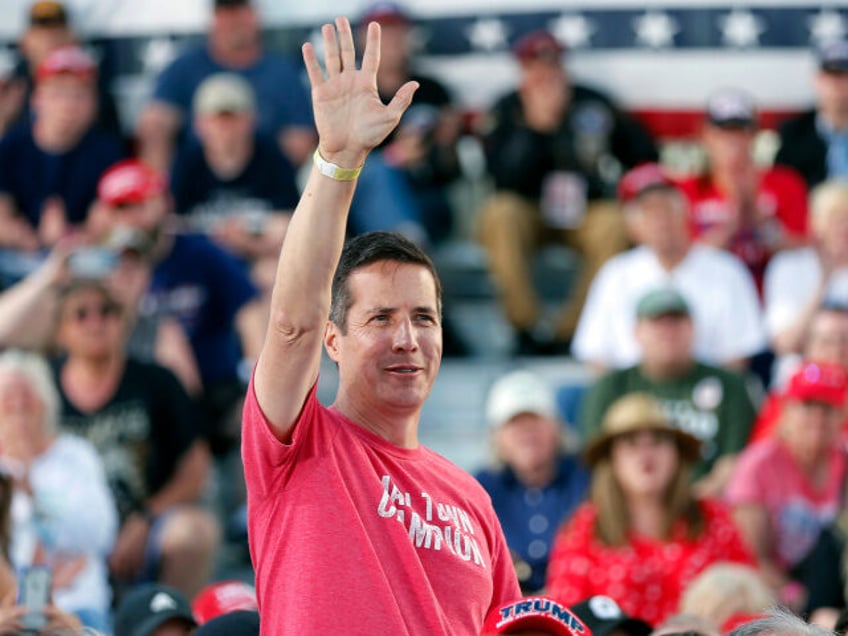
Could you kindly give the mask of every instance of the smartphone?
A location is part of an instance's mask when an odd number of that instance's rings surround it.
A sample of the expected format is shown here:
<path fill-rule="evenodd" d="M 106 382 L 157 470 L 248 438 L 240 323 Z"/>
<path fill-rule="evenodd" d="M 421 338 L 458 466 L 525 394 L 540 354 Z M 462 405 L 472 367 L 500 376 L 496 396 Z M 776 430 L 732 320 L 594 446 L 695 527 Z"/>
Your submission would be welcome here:
<path fill-rule="evenodd" d="M 50 602 L 52 577 L 51 570 L 45 566 L 31 566 L 23 571 L 20 579 L 18 605 L 28 608 L 21 620 L 22 626 L 29 631 L 36 632 L 46 627 L 48 621 L 43 611 Z"/>
<path fill-rule="evenodd" d="M 72 275 L 76 278 L 101 279 L 108 275 L 118 265 L 118 254 L 113 250 L 102 247 L 84 247 L 73 250 L 68 258 L 68 264 Z"/>

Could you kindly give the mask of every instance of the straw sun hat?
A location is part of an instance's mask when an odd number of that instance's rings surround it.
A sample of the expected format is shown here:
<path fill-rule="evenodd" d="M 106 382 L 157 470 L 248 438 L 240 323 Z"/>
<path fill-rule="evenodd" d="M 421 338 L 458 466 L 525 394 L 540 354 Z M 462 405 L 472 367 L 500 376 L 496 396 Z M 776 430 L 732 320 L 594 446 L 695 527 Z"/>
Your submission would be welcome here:
<path fill-rule="evenodd" d="M 700 456 L 701 443 L 697 438 L 675 427 L 671 422 L 656 399 L 645 393 L 630 393 L 619 399 L 610 406 L 605 415 L 600 433 L 587 444 L 584 451 L 584 456 L 589 466 L 593 466 L 600 460 L 608 455 L 613 440 L 622 435 L 639 431 L 663 431 L 672 434 L 683 458 L 690 461 L 696 461 Z"/>

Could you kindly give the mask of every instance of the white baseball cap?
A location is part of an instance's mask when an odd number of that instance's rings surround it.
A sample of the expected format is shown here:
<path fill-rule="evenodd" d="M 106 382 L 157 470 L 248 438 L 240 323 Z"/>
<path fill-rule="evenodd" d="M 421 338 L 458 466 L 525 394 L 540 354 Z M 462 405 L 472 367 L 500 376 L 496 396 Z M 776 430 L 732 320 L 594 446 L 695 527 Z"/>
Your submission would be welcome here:
<path fill-rule="evenodd" d="M 493 428 L 497 428 L 521 413 L 533 413 L 553 419 L 558 419 L 558 411 L 555 396 L 553 391 L 545 379 L 527 370 L 519 370 L 508 373 L 495 381 L 489 391 L 486 408 L 486 414 L 489 425 Z"/>

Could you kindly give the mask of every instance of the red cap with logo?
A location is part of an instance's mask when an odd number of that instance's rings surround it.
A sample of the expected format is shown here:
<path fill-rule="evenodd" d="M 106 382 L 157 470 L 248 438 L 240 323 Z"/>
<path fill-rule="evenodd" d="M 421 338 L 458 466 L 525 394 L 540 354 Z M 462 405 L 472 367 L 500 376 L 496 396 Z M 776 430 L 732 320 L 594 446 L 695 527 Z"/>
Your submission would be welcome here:
<path fill-rule="evenodd" d="M 675 188 L 675 184 L 667 175 L 660 165 L 656 163 L 644 163 L 628 171 L 621 177 L 618 187 L 618 195 L 621 202 L 626 203 L 637 198 L 649 190 Z"/>
<path fill-rule="evenodd" d="M 543 58 L 554 60 L 558 60 L 565 50 L 563 44 L 551 33 L 544 29 L 539 29 L 528 33 L 521 37 L 513 44 L 512 49 L 514 55 L 521 61 Z"/>
<path fill-rule="evenodd" d="M 848 378 L 844 369 L 840 365 L 806 362 L 790 378 L 782 396 L 787 400 L 822 402 L 836 408 L 842 408 L 845 404 L 848 387 Z"/>
<path fill-rule="evenodd" d="M 77 46 L 65 46 L 57 49 L 48 54 L 39 65 L 36 71 L 36 81 L 42 81 L 51 77 L 63 74 L 78 77 L 82 79 L 91 80 L 97 75 L 97 64 L 94 58 L 83 49 Z"/>
<path fill-rule="evenodd" d="M 127 204 L 142 203 L 151 197 L 162 193 L 166 188 L 167 183 L 164 175 L 139 160 L 130 159 L 116 163 L 105 172 L 101 177 L 98 184 L 97 193 L 100 201 L 113 206 Z"/>
<path fill-rule="evenodd" d="M 368 6 L 358 20 L 358 24 L 362 26 L 366 26 L 371 22 L 376 22 L 382 25 L 397 24 L 408 25 L 412 23 L 412 19 L 406 9 L 397 3 L 388 1 L 377 1 Z"/>
<path fill-rule="evenodd" d="M 533 630 L 553 636 L 592 636 L 591 631 L 569 608 L 547 597 L 541 596 L 528 596 L 504 605 L 491 611 L 485 620 L 482 632 L 483 636 L 506 634 L 528 630 Z"/>
<path fill-rule="evenodd" d="M 197 594 L 192 603 L 192 611 L 196 620 L 201 625 L 221 615 L 240 610 L 258 610 L 255 588 L 240 580 L 225 580 L 208 585 Z"/>

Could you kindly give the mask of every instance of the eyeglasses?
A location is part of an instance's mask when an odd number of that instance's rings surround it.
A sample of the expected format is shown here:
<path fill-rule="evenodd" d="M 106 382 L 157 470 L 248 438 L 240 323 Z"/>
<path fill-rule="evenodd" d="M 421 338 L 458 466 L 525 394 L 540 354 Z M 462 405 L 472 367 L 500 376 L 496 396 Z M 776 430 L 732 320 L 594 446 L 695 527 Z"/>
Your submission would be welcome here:
<path fill-rule="evenodd" d="M 84 322 L 89 318 L 95 316 L 103 319 L 119 315 L 120 311 L 117 305 L 109 303 L 104 303 L 97 305 L 85 305 L 77 307 L 71 312 L 71 317 L 77 322 Z"/>

